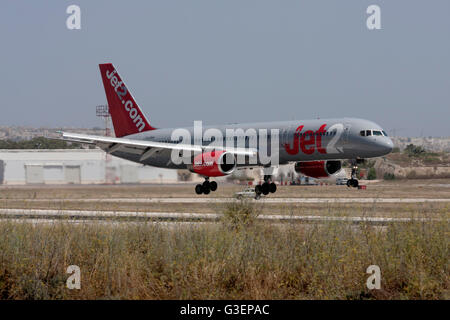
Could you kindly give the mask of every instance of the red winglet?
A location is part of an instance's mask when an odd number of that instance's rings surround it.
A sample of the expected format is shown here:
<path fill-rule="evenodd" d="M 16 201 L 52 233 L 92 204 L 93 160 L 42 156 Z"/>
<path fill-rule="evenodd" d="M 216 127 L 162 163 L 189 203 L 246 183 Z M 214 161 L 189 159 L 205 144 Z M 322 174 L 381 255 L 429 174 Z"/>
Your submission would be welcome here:
<path fill-rule="evenodd" d="M 105 91 L 113 124 L 116 137 L 120 137 L 156 129 L 151 126 L 122 80 L 114 66 L 110 63 L 99 65 Z"/>

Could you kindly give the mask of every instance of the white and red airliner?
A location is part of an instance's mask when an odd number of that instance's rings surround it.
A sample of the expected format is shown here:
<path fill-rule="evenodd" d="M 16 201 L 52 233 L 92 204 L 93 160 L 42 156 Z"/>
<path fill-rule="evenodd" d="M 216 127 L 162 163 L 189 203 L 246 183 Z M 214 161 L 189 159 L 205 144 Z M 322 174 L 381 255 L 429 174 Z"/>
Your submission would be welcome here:
<path fill-rule="evenodd" d="M 158 129 L 152 126 L 141 110 L 115 68 L 111 63 L 99 65 L 115 133 L 115 137 L 99 136 L 62 132 L 62 140 L 95 145 L 111 155 L 147 165 L 173 169 L 187 169 L 204 177 L 205 181 L 195 187 L 196 194 L 207 194 L 217 189 L 217 183 L 208 178 L 232 174 L 236 169 L 252 167 L 263 167 L 265 174 L 263 184 L 256 186 L 256 192 L 266 194 L 276 191 L 276 185 L 272 182 L 271 169 L 278 165 L 295 163 L 295 170 L 307 176 L 318 178 L 327 177 L 341 171 L 341 160 L 350 160 L 355 164 L 364 159 L 386 155 L 392 151 L 393 143 L 384 130 L 374 122 L 362 119 L 348 118 L 288 121 L 278 122 L 250 123 L 214 126 Z M 358 183 L 354 169 L 347 185 L 357 187 Z"/>

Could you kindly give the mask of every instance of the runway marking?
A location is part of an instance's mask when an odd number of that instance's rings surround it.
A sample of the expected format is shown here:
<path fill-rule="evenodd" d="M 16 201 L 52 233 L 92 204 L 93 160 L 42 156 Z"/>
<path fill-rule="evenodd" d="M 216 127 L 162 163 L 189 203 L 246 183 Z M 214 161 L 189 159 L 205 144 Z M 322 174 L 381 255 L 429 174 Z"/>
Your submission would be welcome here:
<path fill-rule="evenodd" d="M 118 222 L 123 221 L 141 221 L 145 220 L 178 221 L 218 221 L 223 215 L 212 213 L 184 213 L 162 212 L 126 212 L 104 211 L 65 210 L 20 209 L 0 209 L 0 219 L 29 220 L 65 220 L 69 221 L 78 220 L 93 220 L 104 221 L 110 219 Z M 285 222 L 314 222 L 337 221 L 356 223 L 385 224 L 394 222 L 427 221 L 439 220 L 440 219 L 418 218 L 397 218 L 375 217 L 356 217 L 346 216 L 346 217 L 302 215 L 303 216 L 291 215 L 259 215 L 258 219 L 263 220 Z"/>
<path fill-rule="evenodd" d="M 259 200 L 255 200 L 250 197 L 250 201 L 266 203 L 416 203 L 439 202 L 450 202 L 450 198 L 262 198 Z M 200 198 L 121 198 L 75 199 L 2 199 L 5 200 L 32 202 L 99 202 L 103 203 L 107 202 L 128 203 L 227 203 L 235 201 L 237 200 L 234 198 Z"/>

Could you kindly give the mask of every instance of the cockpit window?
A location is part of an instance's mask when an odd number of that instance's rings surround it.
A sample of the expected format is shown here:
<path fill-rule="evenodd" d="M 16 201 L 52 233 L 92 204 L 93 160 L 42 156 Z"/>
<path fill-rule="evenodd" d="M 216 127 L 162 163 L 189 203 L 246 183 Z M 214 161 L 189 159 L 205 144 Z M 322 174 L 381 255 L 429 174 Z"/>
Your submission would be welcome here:
<path fill-rule="evenodd" d="M 362 130 L 361 132 L 360 130 L 360 135 L 364 137 L 365 136 L 386 136 L 387 138 L 387 135 L 385 131 L 379 130 Z"/>

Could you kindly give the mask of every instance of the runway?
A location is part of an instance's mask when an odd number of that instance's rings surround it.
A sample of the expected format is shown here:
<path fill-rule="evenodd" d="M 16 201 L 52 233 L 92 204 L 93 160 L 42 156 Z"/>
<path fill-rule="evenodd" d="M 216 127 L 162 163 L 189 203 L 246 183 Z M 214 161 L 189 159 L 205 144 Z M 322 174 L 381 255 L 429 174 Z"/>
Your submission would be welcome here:
<path fill-rule="evenodd" d="M 43 221 L 52 222 L 58 221 L 79 222 L 84 221 L 115 222 L 140 222 L 144 221 L 155 222 L 214 222 L 221 219 L 222 215 L 214 213 L 194 213 L 154 212 L 127 212 L 105 211 L 69 210 L 15 209 L 0 209 L 0 220 L 9 219 L 36 222 Z M 395 222 L 429 221 L 434 219 L 416 218 L 399 218 L 377 217 L 354 217 L 332 216 L 298 215 L 260 215 L 257 219 L 278 222 L 294 222 L 317 223 L 329 221 L 335 221 L 348 222 L 356 224 L 365 223 L 377 225 L 383 225 Z"/>
<path fill-rule="evenodd" d="M 450 203 L 450 198 L 369 198 L 371 197 L 365 198 L 276 198 L 264 197 L 256 201 L 255 199 L 249 198 L 250 201 L 265 203 L 427 203 L 431 202 Z M 115 203 L 227 203 L 235 201 L 237 200 L 234 198 L 208 198 L 204 197 L 180 198 L 162 198 L 94 198 L 88 199 L 84 198 L 76 199 L 19 199 L 13 198 L 7 200 L 30 202 L 76 202 Z"/>

